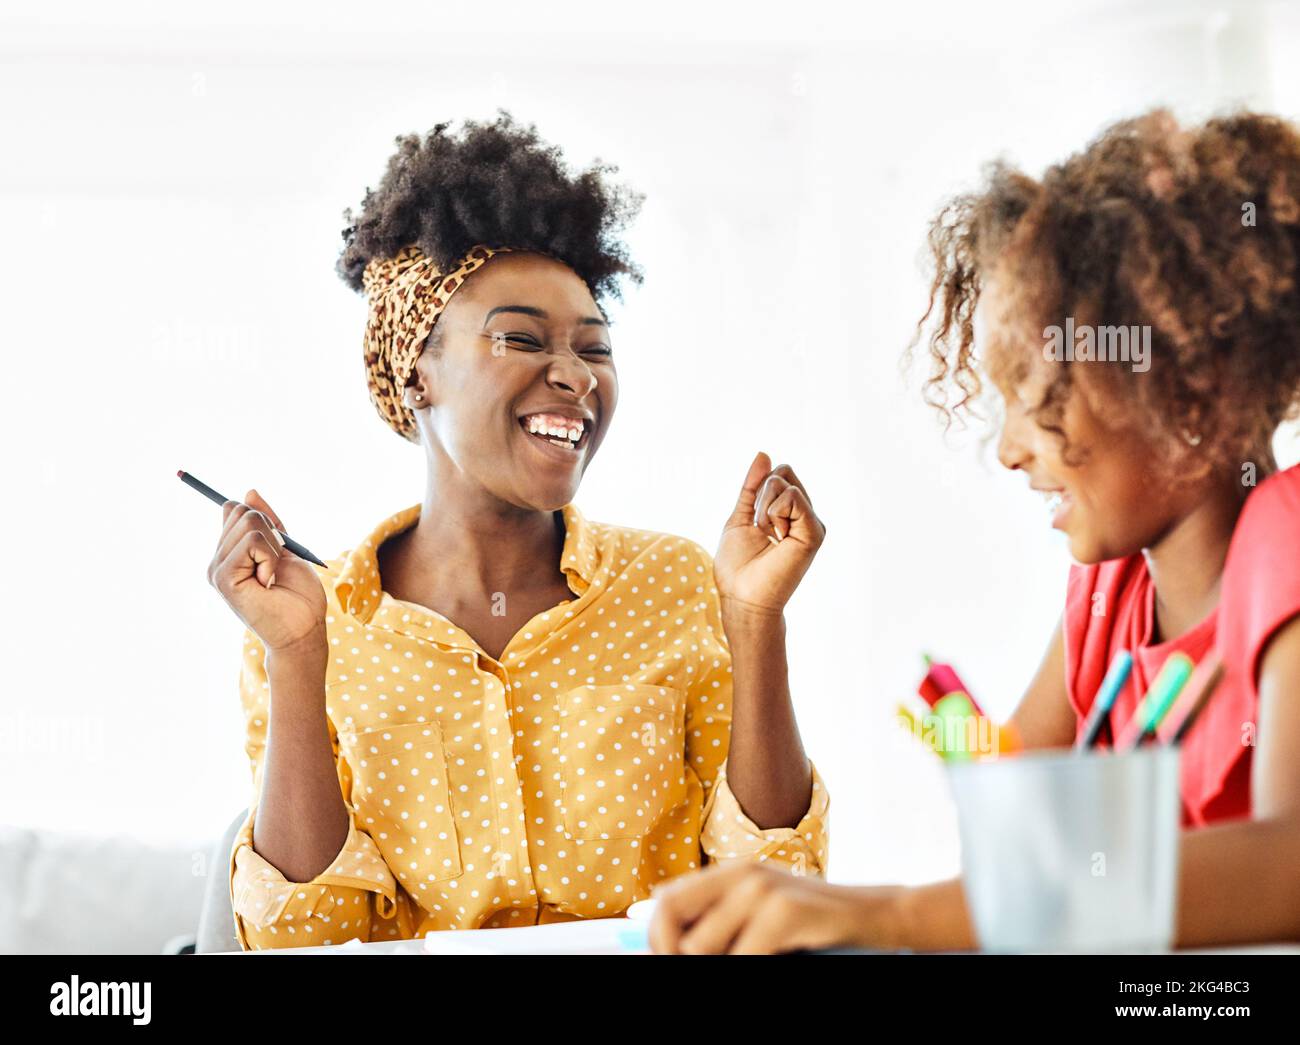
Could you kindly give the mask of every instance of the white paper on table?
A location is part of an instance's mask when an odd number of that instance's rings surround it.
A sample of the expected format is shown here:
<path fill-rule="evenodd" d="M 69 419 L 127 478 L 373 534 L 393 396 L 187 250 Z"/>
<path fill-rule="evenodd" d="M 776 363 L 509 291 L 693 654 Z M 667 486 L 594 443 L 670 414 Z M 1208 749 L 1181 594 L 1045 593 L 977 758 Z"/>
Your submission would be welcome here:
<path fill-rule="evenodd" d="M 424 952 L 430 954 L 643 954 L 650 953 L 646 935 L 646 921 L 619 917 L 494 929 L 435 931 L 424 936 Z"/>

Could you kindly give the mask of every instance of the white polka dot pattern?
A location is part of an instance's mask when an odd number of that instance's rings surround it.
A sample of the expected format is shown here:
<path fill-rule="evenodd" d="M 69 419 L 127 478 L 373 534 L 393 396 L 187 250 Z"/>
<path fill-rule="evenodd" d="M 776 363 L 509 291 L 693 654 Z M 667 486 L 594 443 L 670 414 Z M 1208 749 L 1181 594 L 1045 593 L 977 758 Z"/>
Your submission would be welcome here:
<path fill-rule="evenodd" d="M 731 670 L 709 556 L 700 546 L 682 538 L 585 521 L 573 504 L 563 508 L 566 535 L 561 562 L 574 597 L 525 623 L 496 661 L 451 621 L 423 606 L 395 599 L 381 589 L 376 551 L 384 540 L 418 521 L 418 503 L 386 519 L 360 546 L 318 571 L 325 582 L 330 659 L 325 696 L 330 735 L 350 823 L 347 840 L 332 865 L 310 883 L 292 883 L 251 848 L 265 746 L 269 693 L 261 642 L 246 630 L 240 685 L 253 786 L 253 805 L 231 851 L 231 894 L 240 944 L 253 949 L 406 938 L 444 929 L 486 928 L 615 915 L 649 894 L 651 885 L 714 860 L 749 859 L 784 865 L 798 873 L 825 873 L 828 797 L 815 767 L 811 807 L 797 827 L 762 830 L 746 818 L 724 780 L 731 704 Z"/>

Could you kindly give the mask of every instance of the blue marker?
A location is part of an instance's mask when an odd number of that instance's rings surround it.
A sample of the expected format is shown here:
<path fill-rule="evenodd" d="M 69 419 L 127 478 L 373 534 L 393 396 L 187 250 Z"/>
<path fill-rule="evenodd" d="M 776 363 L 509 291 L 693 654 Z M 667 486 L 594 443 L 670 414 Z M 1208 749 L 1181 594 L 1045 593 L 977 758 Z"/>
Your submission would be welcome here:
<path fill-rule="evenodd" d="M 1099 688 L 1081 733 L 1076 741 L 1075 750 L 1080 751 L 1092 748 L 1095 744 L 1102 727 L 1120 692 L 1128 680 L 1133 664 L 1133 656 L 1126 650 L 1120 650 L 1115 656 Z"/>

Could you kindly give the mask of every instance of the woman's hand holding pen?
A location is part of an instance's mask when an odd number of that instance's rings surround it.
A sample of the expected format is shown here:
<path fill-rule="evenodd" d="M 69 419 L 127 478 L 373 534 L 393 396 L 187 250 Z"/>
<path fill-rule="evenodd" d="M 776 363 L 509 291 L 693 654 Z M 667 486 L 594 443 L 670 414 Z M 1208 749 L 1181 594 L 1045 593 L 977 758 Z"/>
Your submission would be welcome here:
<path fill-rule="evenodd" d="M 223 505 L 223 526 L 216 553 L 208 568 L 208 579 L 247 627 L 260 637 L 269 655 L 309 649 L 316 654 L 326 649 L 325 632 L 326 599 L 321 581 L 311 565 L 288 550 L 275 530 L 285 530 L 274 510 L 252 489 L 246 496 L 246 502 L 228 501 Z"/>
<path fill-rule="evenodd" d="M 826 528 L 813 510 L 807 492 L 788 464 L 773 469 L 768 454 L 759 452 L 751 464 L 732 515 L 726 523 L 714 562 L 715 579 L 721 600 L 747 612 L 779 615 L 811 564 L 824 539 Z"/>

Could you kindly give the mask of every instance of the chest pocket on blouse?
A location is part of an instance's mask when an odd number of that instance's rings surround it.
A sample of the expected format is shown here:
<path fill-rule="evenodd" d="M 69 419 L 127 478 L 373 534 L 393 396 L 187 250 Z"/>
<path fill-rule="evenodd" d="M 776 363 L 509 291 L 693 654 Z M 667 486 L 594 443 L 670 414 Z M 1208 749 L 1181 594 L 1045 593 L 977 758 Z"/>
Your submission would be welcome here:
<path fill-rule="evenodd" d="M 372 837 L 394 875 L 407 890 L 418 898 L 421 885 L 459 877 L 463 872 L 440 729 L 436 723 L 414 723 L 357 732 L 338 732 L 340 751 L 352 770 L 351 798 L 358 826 Z"/>
<path fill-rule="evenodd" d="M 668 812 L 683 802 L 687 793 L 684 766 L 684 693 L 668 687 L 624 684 L 611 686 L 584 686 L 561 695 L 559 709 L 563 771 L 565 832 L 571 837 L 585 840 L 641 838 Z"/>

